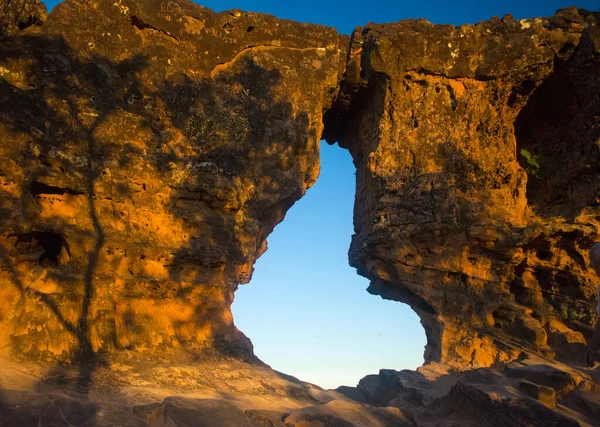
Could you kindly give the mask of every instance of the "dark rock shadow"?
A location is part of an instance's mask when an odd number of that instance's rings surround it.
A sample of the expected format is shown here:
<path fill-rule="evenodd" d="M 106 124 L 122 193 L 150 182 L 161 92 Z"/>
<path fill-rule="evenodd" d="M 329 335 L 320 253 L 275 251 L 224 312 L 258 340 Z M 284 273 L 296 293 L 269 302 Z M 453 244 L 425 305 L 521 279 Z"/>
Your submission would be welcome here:
<path fill-rule="evenodd" d="M 600 62 L 590 32 L 585 31 L 579 44 L 567 61 L 562 63 L 555 59 L 555 71 L 535 91 L 515 121 L 515 134 L 517 141 L 517 156 L 528 173 L 527 197 L 537 214 L 545 217 L 560 216 L 572 218 L 583 208 L 600 206 L 600 150 L 597 143 L 600 137 Z M 519 152 L 523 149 L 538 158 L 539 169 L 536 173 L 527 163 L 526 158 Z"/>
<path fill-rule="evenodd" d="M 98 141 L 96 132 L 115 108 L 127 108 L 126 102 L 119 95 L 121 88 L 112 86 L 103 77 L 100 64 L 114 68 L 125 68 L 133 74 L 145 66 L 145 58 L 138 57 L 117 64 L 105 58 L 95 57 L 88 61 L 82 61 L 61 38 L 49 38 L 33 35 L 19 35 L 5 38 L 0 45 L 2 61 L 26 59 L 31 83 L 26 87 L 20 87 L 19 83 L 0 78 L 0 119 L 9 130 L 30 134 L 29 148 L 22 152 L 15 152 L 14 160 L 20 160 L 29 167 L 27 179 L 20 183 L 12 183 L 21 187 L 22 200 L 17 200 L 7 194 L 1 195 L 11 201 L 16 211 L 21 207 L 31 208 L 33 217 L 38 210 L 36 198 L 50 194 L 69 194 L 85 196 L 93 233 L 93 244 L 84 262 L 80 264 L 83 275 L 73 275 L 60 265 L 60 257 L 71 258 L 70 244 L 73 248 L 78 242 L 72 236 L 85 232 L 65 223 L 33 224 L 12 218 L 3 224 L 4 237 L 15 240 L 15 248 L 10 252 L 2 249 L 0 255 L 3 268 L 11 272 L 13 284 L 22 296 L 22 304 L 28 299 L 38 301 L 56 318 L 64 330 L 74 338 L 76 346 L 66 359 L 58 360 L 56 367 L 46 374 L 51 382 L 68 371 L 72 372 L 61 379 L 68 382 L 58 385 L 76 391 L 84 400 L 92 384 L 94 372 L 107 363 L 103 355 L 94 350 L 92 343 L 90 310 L 96 290 L 97 270 L 100 254 L 106 242 L 106 237 L 96 205 L 96 183 L 103 173 L 107 153 L 114 148 Z M 20 275 L 17 263 L 29 262 L 34 270 L 46 269 L 45 273 L 64 285 L 64 289 L 57 294 L 41 292 L 29 286 Z M 51 150 L 72 149 L 74 143 L 83 148 L 84 159 L 77 164 L 69 164 L 67 160 L 59 166 L 50 163 Z M 65 318 L 60 308 L 65 300 L 78 300 L 79 312 L 75 321 Z M 13 351 L 19 356 L 48 358 L 45 354 L 20 353 L 22 348 L 34 348 L 31 343 L 22 347 L 13 339 Z M 41 178 L 58 177 L 55 181 L 62 181 L 66 184 L 63 188 L 41 182 Z M 61 110 L 47 101 L 62 100 Z M 93 419 L 95 410 L 85 410 L 87 419 Z M 38 388 L 43 389 L 45 380 L 41 380 Z M 71 375 L 74 367 L 78 370 L 76 376 Z M 70 364 L 71 368 L 63 367 L 62 363 Z M 0 176 L 6 177 L 4 171 L 0 170 Z M 72 179 L 79 174 L 83 179 Z"/>

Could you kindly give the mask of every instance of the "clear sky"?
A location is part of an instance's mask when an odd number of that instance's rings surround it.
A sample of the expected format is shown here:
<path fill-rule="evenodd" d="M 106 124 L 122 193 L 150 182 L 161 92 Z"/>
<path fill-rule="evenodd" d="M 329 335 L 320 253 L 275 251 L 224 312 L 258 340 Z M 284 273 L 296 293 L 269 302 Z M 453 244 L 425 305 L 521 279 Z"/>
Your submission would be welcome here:
<path fill-rule="evenodd" d="M 233 311 L 236 324 L 254 342 L 256 354 L 273 368 L 324 387 L 334 388 L 340 385 L 356 385 L 359 379 L 382 368 L 414 369 L 422 364 L 425 335 L 417 316 L 407 305 L 382 299 L 365 292 L 369 282 L 348 265 L 347 254 L 353 232 L 352 216 L 355 187 L 355 169 L 348 151 L 321 142 L 321 174 L 316 184 L 290 210 L 285 219 L 268 239 L 269 249 L 259 260 L 251 283 L 240 287 L 236 294 Z"/>
<path fill-rule="evenodd" d="M 532 17 L 553 15 L 557 9 L 576 5 L 581 8 L 595 10 L 600 9 L 600 0 L 430 0 L 369 0 L 304 0 L 300 1 L 270 0 L 207 0 L 200 3 L 217 11 L 235 8 L 257 12 L 264 12 L 299 21 L 316 23 L 336 27 L 341 33 L 350 34 L 355 27 L 370 22 L 384 23 L 410 18 L 424 18 L 434 23 L 458 25 L 486 20 L 495 15 L 500 16 L 510 13 L 517 19 Z"/>
<path fill-rule="evenodd" d="M 289 212 L 286 218 L 269 238 L 269 249 L 257 263 L 253 281 L 238 290 L 233 308 L 236 324 L 254 342 L 256 354 L 273 368 L 319 385 L 332 388 L 342 385 L 355 385 L 359 379 L 382 368 L 413 369 L 421 364 L 425 337 L 417 317 L 408 306 L 374 297 L 365 291 L 369 281 L 356 275 L 355 270 L 348 266 L 347 253 L 352 233 L 352 214 L 355 183 L 354 169 L 349 155 L 345 150 L 322 143 L 322 171 L 318 182 Z M 434 23 L 472 23 L 511 12 L 516 19 L 552 15 L 557 9 L 574 5 L 591 10 L 600 9 L 600 0 L 516 0 L 492 1 L 453 0 L 372 0 L 367 2 L 355 0 L 307 0 L 299 1 L 265 0 L 207 0 L 200 3 L 217 11 L 236 9 L 270 13 L 280 17 L 337 27 L 341 33 L 350 34 L 355 27 L 370 22 L 390 22 L 408 18 L 424 18 Z M 50 9 L 58 2 L 46 2 Z"/>

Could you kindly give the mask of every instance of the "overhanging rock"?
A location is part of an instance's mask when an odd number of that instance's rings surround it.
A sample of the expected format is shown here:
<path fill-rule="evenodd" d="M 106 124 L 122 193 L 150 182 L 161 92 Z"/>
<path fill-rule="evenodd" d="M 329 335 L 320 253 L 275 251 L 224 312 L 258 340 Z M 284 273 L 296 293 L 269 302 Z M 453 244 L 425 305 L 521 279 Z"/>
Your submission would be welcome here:
<path fill-rule="evenodd" d="M 321 136 L 350 150 L 357 168 L 356 231 L 350 251 L 351 264 L 372 281 L 369 292 L 410 304 L 420 315 L 428 337 L 425 361 L 449 362 L 457 366 L 484 366 L 515 359 L 524 351 L 569 361 L 580 354 L 594 321 L 595 276 L 588 270 L 587 250 L 597 236 L 600 84 L 598 14 L 570 8 L 553 17 L 516 21 L 510 17 L 457 27 L 412 20 L 386 25 L 369 24 L 349 39 L 330 28 L 281 20 L 267 15 L 235 11 L 216 13 L 190 2 L 68 0 L 56 7 L 41 28 L 43 6 L 33 2 L 19 2 L 19 14 L 4 12 L 4 38 L 0 43 L 0 134 L 1 226 L 0 345 L 20 356 L 51 360 L 73 360 L 73 356 L 119 352 L 217 348 L 228 353 L 252 354 L 251 344 L 234 326 L 230 308 L 237 285 L 249 282 L 254 262 L 266 250 L 266 238 L 291 205 L 315 182 L 319 171 L 318 146 Z"/>
<path fill-rule="evenodd" d="M 372 280 L 369 292 L 410 304 L 420 316 L 429 338 L 424 360 L 451 363 L 457 366 L 485 366 L 516 359 L 522 350 L 569 361 L 582 356 L 589 328 L 594 324 L 597 278 L 590 269 L 587 252 L 598 234 L 598 195 L 600 124 L 600 34 L 598 15 L 573 8 L 560 11 L 553 18 L 515 21 L 511 16 L 459 27 L 412 20 L 383 25 L 371 24 L 353 34 L 349 60 L 341 93 L 334 108 L 328 112 L 325 137 L 350 149 L 357 168 L 357 191 L 354 218 L 356 232 L 350 251 L 350 262 L 363 275 Z"/>
<path fill-rule="evenodd" d="M 291 205 L 315 182 L 319 171 L 319 142 L 323 127 L 322 114 L 333 103 L 345 63 L 347 39 L 329 28 L 277 19 L 269 15 L 232 11 L 219 14 L 190 2 L 123 1 L 64 2 L 55 7 L 43 27 L 31 27 L 0 42 L 0 180 L 1 222 L 0 347 L 8 347 L 14 354 L 31 358 L 71 360 L 76 356 L 127 350 L 146 351 L 213 348 L 251 355 L 251 343 L 234 327 L 230 308 L 237 285 L 250 281 L 254 262 L 266 250 L 266 238 Z"/>

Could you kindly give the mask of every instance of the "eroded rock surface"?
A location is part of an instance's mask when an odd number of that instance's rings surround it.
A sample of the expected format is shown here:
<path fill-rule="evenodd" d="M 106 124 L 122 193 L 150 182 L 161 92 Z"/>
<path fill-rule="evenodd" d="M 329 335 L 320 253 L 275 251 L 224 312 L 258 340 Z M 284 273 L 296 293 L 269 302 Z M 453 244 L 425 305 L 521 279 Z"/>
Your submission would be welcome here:
<path fill-rule="evenodd" d="M 412 20 L 357 29 L 350 40 L 333 29 L 234 10 L 218 14 L 190 2 L 156 2 L 148 0 L 65 0 L 46 19 L 44 5 L 32 0 L 9 0 L 0 4 L 0 364 L 0 422 L 24 425 L 199 425 L 306 426 L 501 425 L 596 425 L 599 418 L 598 370 L 576 367 L 596 320 L 596 277 L 589 268 L 588 249 L 598 237 L 600 110 L 600 19 L 598 14 L 567 8 L 553 17 L 516 21 L 510 17 L 457 27 Z M 350 150 L 357 168 L 357 193 L 350 263 L 372 281 L 368 292 L 409 304 L 420 315 L 428 340 L 424 360 L 431 365 L 414 372 L 384 370 L 336 394 L 273 371 L 254 357 L 250 341 L 234 326 L 230 308 L 237 285 L 249 282 L 256 259 L 266 250 L 266 237 L 319 176 L 319 140 L 323 137 Z"/>
<path fill-rule="evenodd" d="M 220 347 L 251 355 L 251 343 L 234 328 L 230 308 L 237 285 L 249 282 L 254 262 L 266 248 L 266 237 L 292 204 L 315 182 L 319 171 L 319 148 L 323 112 L 332 103 L 344 65 L 345 45 L 334 29 L 279 20 L 271 16 L 235 11 L 218 14 L 189 2 L 113 1 L 84 2 L 68 1 L 57 5 L 42 28 L 30 28 L 0 43 L 1 230 L 0 345 L 29 358 L 72 360 L 75 355 L 100 355 L 116 350 L 152 351 L 184 347 L 190 349 Z"/>
<path fill-rule="evenodd" d="M 110 366 L 104 365 L 95 368 L 93 382 L 83 382 L 81 370 L 76 366 L 58 366 L 47 372 L 47 364 L 20 362 L 0 357 L 0 426 L 116 426 L 123 427 L 152 426 L 187 427 L 191 426 L 224 427 L 250 426 L 255 427 L 358 426 L 387 427 L 411 425 L 406 415 L 396 407 L 380 408 L 359 403 L 332 390 L 326 391 L 264 366 L 248 363 L 218 352 L 207 351 L 193 356 L 186 352 L 174 351 L 170 358 L 123 355 L 112 359 Z"/>
<path fill-rule="evenodd" d="M 355 208 L 355 234 L 350 252 L 350 263 L 371 280 L 369 292 L 410 304 L 420 316 L 428 338 L 425 360 L 468 366 L 486 366 L 515 359 L 524 350 L 567 361 L 580 357 L 594 321 L 598 277 L 590 270 L 587 252 L 598 234 L 598 184 L 600 127 L 600 31 L 598 15 L 570 8 L 551 18 L 516 21 L 510 17 L 460 27 L 433 25 L 421 19 L 366 27 L 353 34 L 350 60 L 336 107 L 328 116 L 325 137 L 350 149 L 357 167 L 357 194 Z M 527 163 L 526 155 L 538 157 L 539 169 Z"/>
<path fill-rule="evenodd" d="M 40 25 L 45 21 L 47 14 L 46 6 L 42 3 L 34 0 L 3 0 L 0 4 L 0 38 L 17 33 L 26 28 L 33 25 Z"/>
<path fill-rule="evenodd" d="M 480 368 L 462 372 L 449 370 L 447 365 L 432 364 L 410 371 L 381 370 L 378 375 L 370 375 L 361 380 L 356 388 L 346 387 L 337 390 L 354 400 L 376 406 L 402 408 L 403 413 L 414 425 L 423 426 L 568 426 L 595 425 L 600 415 L 598 375 L 598 369 L 574 369 L 561 363 L 550 363 L 546 360 L 535 356 L 522 361 L 510 363 L 498 369 Z"/>

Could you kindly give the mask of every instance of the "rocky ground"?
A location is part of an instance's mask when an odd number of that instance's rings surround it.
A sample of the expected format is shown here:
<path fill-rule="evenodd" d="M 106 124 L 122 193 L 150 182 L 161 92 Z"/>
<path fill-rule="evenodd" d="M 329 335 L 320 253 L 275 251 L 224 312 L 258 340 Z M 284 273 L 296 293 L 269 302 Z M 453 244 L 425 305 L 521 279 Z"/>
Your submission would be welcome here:
<path fill-rule="evenodd" d="M 378 406 L 400 407 L 415 426 L 522 426 L 527 425 L 560 426 L 597 425 L 600 407 L 600 365 L 591 368 L 579 366 L 575 367 L 553 362 L 535 356 L 525 357 L 521 360 L 491 368 L 482 368 L 463 371 L 454 371 L 443 365 L 431 364 L 412 371 L 381 370 L 379 374 L 367 376 L 360 381 L 357 387 L 341 387 L 338 391 L 356 400 Z"/>
<path fill-rule="evenodd" d="M 249 362 L 215 353 L 177 355 L 177 363 L 173 364 L 170 357 L 130 355 L 97 367 L 91 373 L 86 366 L 76 368 L 72 366 L 52 367 L 38 363 L 18 363 L 3 357 L 0 375 L 0 426 L 266 426 L 271 427 L 432 426 L 596 426 L 600 417 L 600 365 L 589 367 L 569 366 L 533 356 L 498 367 L 456 371 L 444 365 L 431 364 L 412 371 L 381 370 L 378 374 L 364 377 L 356 387 L 341 386 L 336 390 L 325 390 L 273 370 L 257 361 Z"/>
<path fill-rule="evenodd" d="M 335 391 L 322 389 L 271 369 L 257 362 L 251 363 L 217 354 L 205 354 L 195 356 L 179 354 L 175 364 L 171 362 L 173 354 L 167 359 L 153 354 L 143 358 L 138 355 L 95 368 L 92 373 L 85 368 L 59 367 L 48 368 L 42 364 L 20 363 L 3 359 L 0 375 L 0 425 L 13 426 L 247 426 L 269 426 L 348 425 L 378 426 L 413 425 L 398 408 L 371 406 L 354 401 Z"/>

